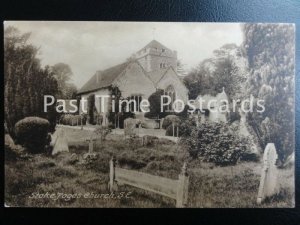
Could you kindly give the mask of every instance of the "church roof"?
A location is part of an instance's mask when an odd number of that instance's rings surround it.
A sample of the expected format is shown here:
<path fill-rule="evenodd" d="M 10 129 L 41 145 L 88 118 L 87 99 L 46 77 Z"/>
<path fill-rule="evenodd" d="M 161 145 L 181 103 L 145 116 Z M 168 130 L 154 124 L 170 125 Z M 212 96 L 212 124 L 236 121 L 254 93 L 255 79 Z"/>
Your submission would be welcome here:
<path fill-rule="evenodd" d="M 152 41 L 148 43 L 148 44 L 138 51 L 138 52 L 144 49 L 150 48 L 157 49 L 155 48 L 160 49 L 164 49 L 172 51 L 170 49 L 163 45 L 159 42 L 155 40 L 152 40 Z"/>
<path fill-rule="evenodd" d="M 102 88 L 109 87 L 114 81 L 126 68 L 132 61 L 128 61 L 118 65 L 114 66 L 103 71 L 97 71 L 83 86 L 77 93 L 77 94 L 81 94 L 91 92 Z M 149 72 L 144 71 L 145 74 L 151 79 L 154 84 L 157 84 L 161 78 L 162 78 L 169 68 L 164 68 L 166 69 L 162 69 Z M 153 40 L 149 43 L 143 48 L 140 51 L 147 48 L 152 48 L 171 50 L 155 40 Z M 138 61 L 135 62 L 139 63 Z"/>
<path fill-rule="evenodd" d="M 120 74 L 123 72 L 130 62 L 126 62 L 109 68 L 103 71 L 97 71 L 88 81 L 78 92 L 78 94 L 89 92 L 103 88 L 110 86 L 113 82 L 118 76 Z"/>

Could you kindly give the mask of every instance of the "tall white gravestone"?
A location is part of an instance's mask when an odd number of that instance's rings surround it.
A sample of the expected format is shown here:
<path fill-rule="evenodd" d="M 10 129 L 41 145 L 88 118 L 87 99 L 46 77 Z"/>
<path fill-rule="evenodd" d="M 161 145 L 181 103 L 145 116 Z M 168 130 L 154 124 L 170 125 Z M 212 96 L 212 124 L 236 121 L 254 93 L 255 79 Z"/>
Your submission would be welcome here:
<path fill-rule="evenodd" d="M 279 191 L 277 183 L 278 170 L 276 166 L 276 162 L 278 157 L 274 143 L 268 143 L 265 149 L 263 157 L 263 166 L 260 183 L 257 200 L 257 204 L 261 204 L 262 201 L 267 197 L 271 196 L 275 194 Z"/>
<path fill-rule="evenodd" d="M 68 143 L 64 130 L 61 128 L 59 128 L 59 130 L 55 132 L 55 133 L 52 138 L 53 140 L 52 139 L 53 148 L 52 155 L 58 154 L 60 152 L 69 152 Z"/>

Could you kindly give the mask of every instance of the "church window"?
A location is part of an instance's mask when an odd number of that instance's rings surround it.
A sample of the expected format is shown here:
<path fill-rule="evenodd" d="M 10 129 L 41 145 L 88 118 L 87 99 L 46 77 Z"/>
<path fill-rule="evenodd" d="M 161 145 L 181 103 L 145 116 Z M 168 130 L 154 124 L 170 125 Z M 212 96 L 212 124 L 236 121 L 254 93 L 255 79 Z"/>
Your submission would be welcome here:
<path fill-rule="evenodd" d="M 134 113 L 137 112 L 141 112 L 140 105 L 141 100 L 142 102 L 142 96 L 140 95 L 132 95 L 129 100 L 135 100 L 131 102 L 129 106 L 130 106 L 130 111 Z"/>
<path fill-rule="evenodd" d="M 171 85 L 169 85 L 165 90 L 165 95 L 168 95 L 171 99 L 171 100 L 170 104 L 166 106 L 165 110 L 167 111 L 171 111 L 173 110 L 172 107 L 173 104 L 176 99 L 176 93 L 174 87 Z"/>

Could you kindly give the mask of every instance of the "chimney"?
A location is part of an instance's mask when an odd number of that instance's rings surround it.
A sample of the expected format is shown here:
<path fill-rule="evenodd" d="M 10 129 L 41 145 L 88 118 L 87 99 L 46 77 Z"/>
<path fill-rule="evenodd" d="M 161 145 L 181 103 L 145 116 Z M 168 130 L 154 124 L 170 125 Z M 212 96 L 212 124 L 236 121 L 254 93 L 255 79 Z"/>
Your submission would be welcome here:
<path fill-rule="evenodd" d="M 100 75 L 101 77 L 101 71 L 97 71 L 96 74 L 96 83 L 98 84 L 100 81 L 101 80 Z"/>

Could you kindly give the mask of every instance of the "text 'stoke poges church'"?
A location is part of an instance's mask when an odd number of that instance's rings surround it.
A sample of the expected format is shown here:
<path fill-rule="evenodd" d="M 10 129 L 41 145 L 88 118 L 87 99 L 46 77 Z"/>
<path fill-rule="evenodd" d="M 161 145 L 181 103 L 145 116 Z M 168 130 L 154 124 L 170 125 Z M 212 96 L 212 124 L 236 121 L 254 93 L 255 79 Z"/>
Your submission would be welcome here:
<path fill-rule="evenodd" d="M 143 48 L 131 56 L 131 60 L 107 69 L 98 71 L 91 78 L 78 92 L 78 95 L 82 98 L 87 99 L 91 95 L 111 95 L 110 87 L 114 86 L 118 87 L 123 98 L 135 99 L 137 103 L 144 99 L 148 99 L 150 95 L 159 89 L 163 89 L 165 94 L 170 96 L 172 100 L 179 99 L 186 103 L 188 99 L 188 90 L 179 77 L 177 73 L 177 52 L 169 49 L 157 41 L 153 40 Z M 102 114 L 103 118 L 103 124 L 107 124 L 107 113 L 111 105 L 108 98 L 105 98 L 104 109 L 101 109 L 101 98 L 95 98 L 95 107 L 98 113 Z M 143 120 L 144 117 L 142 112 L 137 112 L 139 118 Z M 86 111 L 87 103 L 84 107 Z"/>

